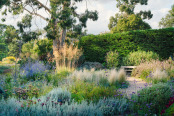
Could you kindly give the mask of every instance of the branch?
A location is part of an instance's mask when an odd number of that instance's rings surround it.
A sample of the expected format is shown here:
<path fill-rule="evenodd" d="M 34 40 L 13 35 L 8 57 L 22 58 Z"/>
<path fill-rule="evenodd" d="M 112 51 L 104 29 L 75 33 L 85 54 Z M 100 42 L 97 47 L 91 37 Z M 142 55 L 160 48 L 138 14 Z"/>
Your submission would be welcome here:
<path fill-rule="evenodd" d="M 32 15 L 34 15 L 38 16 L 46 21 L 47 21 L 47 18 L 44 17 L 39 14 L 38 14 L 34 12 L 32 12 L 27 9 L 23 6 L 22 7 L 22 8 Z M 19 5 L 14 2 L 11 2 L 15 5 Z"/>
<path fill-rule="evenodd" d="M 43 7 L 50 13 L 51 13 L 50 9 L 40 2 L 41 1 L 36 0 L 35 1 Z"/>
<path fill-rule="evenodd" d="M 35 13 L 34 13 L 23 7 L 24 11 L 25 10 L 32 15 L 34 15 L 38 16 L 46 21 L 47 21 L 47 19 L 39 14 Z"/>

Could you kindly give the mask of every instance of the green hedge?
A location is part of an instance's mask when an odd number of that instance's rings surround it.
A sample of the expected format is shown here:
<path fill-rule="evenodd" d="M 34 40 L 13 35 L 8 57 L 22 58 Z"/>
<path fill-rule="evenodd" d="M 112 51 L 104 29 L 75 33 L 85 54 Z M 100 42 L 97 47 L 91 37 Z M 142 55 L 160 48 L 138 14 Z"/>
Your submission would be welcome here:
<path fill-rule="evenodd" d="M 174 51 L 174 28 L 164 28 L 166 29 L 144 30 L 130 31 L 122 33 L 111 34 L 91 35 L 85 36 L 80 39 L 79 43 L 79 47 L 82 47 L 84 51 L 84 55 L 87 61 L 90 61 L 95 62 L 93 61 L 101 62 L 101 63 L 105 61 L 105 57 L 107 52 L 115 50 L 117 50 L 121 56 L 121 57 L 125 57 L 129 53 L 132 51 L 142 50 L 145 51 L 152 51 L 157 53 L 158 55 L 159 53 L 160 58 L 164 59 L 169 58 L 169 56 L 173 55 Z"/>

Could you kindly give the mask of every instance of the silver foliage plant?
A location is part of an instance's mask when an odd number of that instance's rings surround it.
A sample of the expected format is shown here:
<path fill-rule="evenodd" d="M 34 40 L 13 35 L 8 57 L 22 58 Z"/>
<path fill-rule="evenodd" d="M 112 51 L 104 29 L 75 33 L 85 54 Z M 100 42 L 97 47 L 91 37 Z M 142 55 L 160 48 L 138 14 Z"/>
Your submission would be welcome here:
<path fill-rule="evenodd" d="M 72 99 L 70 103 L 66 101 L 62 104 L 59 103 L 61 102 L 57 100 L 60 99 L 70 99 L 71 97 L 70 93 L 66 90 L 62 90 L 61 88 L 56 88 L 58 89 L 54 89 L 49 93 L 45 96 L 40 97 L 39 99 L 34 98 L 31 100 L 35 101 L 39 101 L 35 104 L 31 104 L 30 107 L 26 106 L 22 107 L 23 103 L 23 101 L 16 101 L 18 100 L 14 98 L 10 98 L 6 100 L 2 99 L 0 102 L 0 116 L 14 116 L 18 115 L 23 116 L 29 115 L 36 116 L 99 116 L 108 115 L 125 114 L 128 108 L 128 104 L 126 99 L 118 99 L 114 98 L 106 99 L 101 99 L 98 103 L 94 104 L 92 102 L 90 103 L 86 102 L 88 101 L 83 101 L 80 103 L 74 102 Z"/>

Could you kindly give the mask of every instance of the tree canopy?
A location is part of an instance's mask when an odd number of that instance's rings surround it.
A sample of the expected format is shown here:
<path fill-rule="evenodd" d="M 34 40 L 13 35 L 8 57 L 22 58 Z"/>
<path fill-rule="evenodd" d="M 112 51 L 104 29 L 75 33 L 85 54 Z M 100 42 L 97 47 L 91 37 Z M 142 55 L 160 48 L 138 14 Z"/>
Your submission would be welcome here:
<path fill-rule="evenodd" d="M 167 15 L 163 18 L 161 20 L 159 23 L 159 27 L 166 28 L 170 27 L 174 27 L 174 5 L 173 3 L 172 7 L 171 11 L 170 9 Z"/>
<path fill-rule="evenodd" d="M 136 5 L 140 4 L 141 5 L 147 5 L 148 1 L 149 0 L 116 0 L 117 2 L 117 8 L 119 8 L 120 13 L 116 13 L 114 18 L 113 15 L 110 19 L 110 23 L 109 23 L 108 27 L 111 31 L 112 32 L 116 32 L 117 29 L 117 32 L 120 32 L 130 30 L 134 30 L 149 29 L 150 27 L 151 26 L 147 24 L 147 23 L 142 20 L 145 19 L 151 19 L 153 15 L 152 15 L 150 10 L 148 11 L 143 11 L 141 10 L 140 12 L 136 13 L 135 10 Z M 128 23 L 130 24 L 125 27 L 125 21 L 128 25 Z M 137 26 L 136 22 L 142 25 L 138 26 Z M 132 24 L 134 21 L 134 24 L 130 26 L 131 22 Z M 118 25 L 124 27 L 117 27 Z M 137 19 L 137 21 L 134 20 Z M 114 29 L 115 31 L 113 31 Z M 134 26 L 136 27 L 133 27 Z M 122 30 L 119 30 L 120 29 Z"/>
<path fill-rule="evenodd" d="M 142 20 L 141 17 L 138 16 L 134 14 L 131 15 L 127 17 L 129 18 L 122 18 L 118 20 L 117 25 L 118 26 L 113 27 L 111 30 L 112 33 L 127 31 L 135 30 L 139 29 L 140 30 L 150 29 L 151 28 L 150 25 Z"/>

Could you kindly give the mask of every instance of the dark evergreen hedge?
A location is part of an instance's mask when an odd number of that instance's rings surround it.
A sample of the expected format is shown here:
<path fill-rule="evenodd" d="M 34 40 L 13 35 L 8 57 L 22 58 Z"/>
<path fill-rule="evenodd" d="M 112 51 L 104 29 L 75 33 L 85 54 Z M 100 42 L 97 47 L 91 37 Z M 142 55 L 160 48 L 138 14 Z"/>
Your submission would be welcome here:
<path fill-rule="evenodd" d="M 79 43 L 79 47 L 82 47 L 84 51 L 85 60 L 94 62 L 95 61 L 103 63 L 105 60 L 106 53 L 110 51 L 111 50 L 117 50 L 119 53 L 121 57 L 122 57 L 126 56 L 129 52 L 134 51 L 141 50 L 148 51 L 152 51 L 157 53 L 158 55 L 159 53 L 160 58 L 164 59 L 168 58 L 172 55 L 174 54 L 174 28 L 167 28 L 163 29 L 147 30 L 142 30 L 132 31 L 121 33 L 112 34 L 92 35 L 85 36 L 80 39 Z"/>

